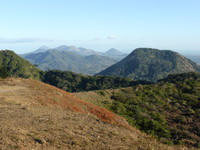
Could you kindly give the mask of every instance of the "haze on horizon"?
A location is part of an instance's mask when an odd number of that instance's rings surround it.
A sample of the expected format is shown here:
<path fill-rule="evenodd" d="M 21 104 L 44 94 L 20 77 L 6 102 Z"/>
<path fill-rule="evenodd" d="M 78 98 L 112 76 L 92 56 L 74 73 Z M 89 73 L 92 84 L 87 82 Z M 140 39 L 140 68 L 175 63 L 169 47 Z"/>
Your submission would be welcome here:
<path fill-rule="evenodd" d="M 74 1 L 66 0 L 59 0 L 55 1 L 51 0 L 17 0 L 7 0 L 5 1 L 0 1 L 1 8 L 0 19 L 1 17 L 0 40 L 0 49 L 9 49 L 13 50 L 17 53 L 26 53 L 34 50 L 43 45 L 50 47 L 56 47 L 62 45 L 90 48 L 99 51 L 105 51 L 111 48 L 115 48 L 120 50 L 125 53 L 131 52 L 134 49 L 140 47 L 147 47 L 173 50 L 183 54 L 200 54 L 200 27 L 200 1 L 198 0 L 171 0 L 165 1 L 151 0 L 143 0 L 139 1 L 135 0 L 103 0 L 99 1 L 85 0 L 78 0 Z"/>

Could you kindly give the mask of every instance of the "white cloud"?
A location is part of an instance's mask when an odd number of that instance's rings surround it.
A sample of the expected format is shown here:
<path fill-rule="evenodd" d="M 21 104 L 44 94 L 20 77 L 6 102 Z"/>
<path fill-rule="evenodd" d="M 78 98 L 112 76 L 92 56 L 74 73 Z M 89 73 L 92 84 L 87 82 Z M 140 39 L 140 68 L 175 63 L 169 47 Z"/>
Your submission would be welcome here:
<path fill-rule="evenodd" d="M 106 38 L 109 39 L 116 39 L 118 37 L 115 35 L 110 35 Z"/>
<path fill-rule="evenodd" d="M 6 44 L 7 43 L 11 44 L 22 43 L 31 43 L 46 42 L 53 42 L 54 40 L 39 38 L 22 38 L 12 39 L 4 38 L 0 38 L 0 44 Z"/>

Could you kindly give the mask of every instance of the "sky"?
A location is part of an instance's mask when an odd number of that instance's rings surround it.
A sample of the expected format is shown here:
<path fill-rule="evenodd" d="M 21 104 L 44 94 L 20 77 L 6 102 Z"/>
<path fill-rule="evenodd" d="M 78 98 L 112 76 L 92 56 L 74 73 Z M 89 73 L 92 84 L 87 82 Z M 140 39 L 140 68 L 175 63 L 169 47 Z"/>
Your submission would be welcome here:
<path fill-rule="evenodd" d="M 88 48 L 103 52 L 111 48 L 115 48 L 125 53 L 128 53 L 139 47 L 148 47 L 162 49 L 173 50 L 182 54 L 188 54 L 195 55 L 200 54 L 200 0 L 0 0 L 0 6 L 1 10 L 0 17 L 0 49 L 9 49 L 14 51 L 19 54 L 31 52 L 41 46 L 45 45 L 51 48 L 64 45 Z"/>

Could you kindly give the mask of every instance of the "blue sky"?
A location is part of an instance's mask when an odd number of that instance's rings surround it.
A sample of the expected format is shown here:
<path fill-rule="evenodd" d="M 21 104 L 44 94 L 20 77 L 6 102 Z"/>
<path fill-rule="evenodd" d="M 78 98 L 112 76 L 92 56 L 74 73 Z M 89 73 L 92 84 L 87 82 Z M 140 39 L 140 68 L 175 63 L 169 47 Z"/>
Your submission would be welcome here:
<path fill-rule="evenodd" d="M 32 51 L 43 45 L 50 47 L 54 47 L 62 45 L 72 45 L 80 47 L 90 48 L 99 51 L 105 51 L 111 48 L 116 48 L 124 52 L 130 52 L 136 48 L 141 47 L 149 47 L 163 49 L 170 49 L 185 54 L 200 54 L 200 0 L 0 0 L 1 11 L 0 16 L 0 49 L 11 49 L 18 53 L 24 53 Z"/>

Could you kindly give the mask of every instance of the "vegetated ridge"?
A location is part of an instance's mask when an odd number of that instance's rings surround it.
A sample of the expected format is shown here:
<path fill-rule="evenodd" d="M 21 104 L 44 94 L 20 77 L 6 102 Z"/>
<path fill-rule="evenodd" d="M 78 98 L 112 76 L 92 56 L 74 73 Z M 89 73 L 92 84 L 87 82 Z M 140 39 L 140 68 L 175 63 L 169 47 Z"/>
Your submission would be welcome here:
<path fill-rule="evenodd" d="M 137 79 L 143 80 L 156 81 L 160 79 L 165 77 L 170 74 L 174 74 L 188 72 L 200 72 L 200 66 L 183 56 L 175 52 L 168 50 L 162 50 L 147 48 L 139 48 L 137 49 L 136 49 L 130 54 L 122 60 L 119 62 L 98 73 L 98 74 L 103 75 L 110 75 L 127 77 Z"/>
<path fill-rule="evenodd" d="M 30 78 L 39 79 L 40 77 L 39 69 L 34 66 L 29 62 L 26 60 L 25 60 L 16 54 L 12 51 L 6 50 L 1 50 L 0 53 L 0 77 L 4 78 L 5 77 L 11 76 L 15 77 Z"/>
<path fill-rule="evenodd" d="M 200 148 L 200 73 L 182 73 L 184 74 L 171 75 L 155 84 L 147 85 L 137 85 L 132 87 L 117 89 L 92 91 L 88 92 L 78 93 L 74 93 L 74 95 L 79 97 L 90 102 L 106 108 L 126 118 L 129 123 L 134 126 L 148 134 L 156 136 L 159 140 L 165 143 L 172 144 L 182 144 L 195 147 Z"/>

